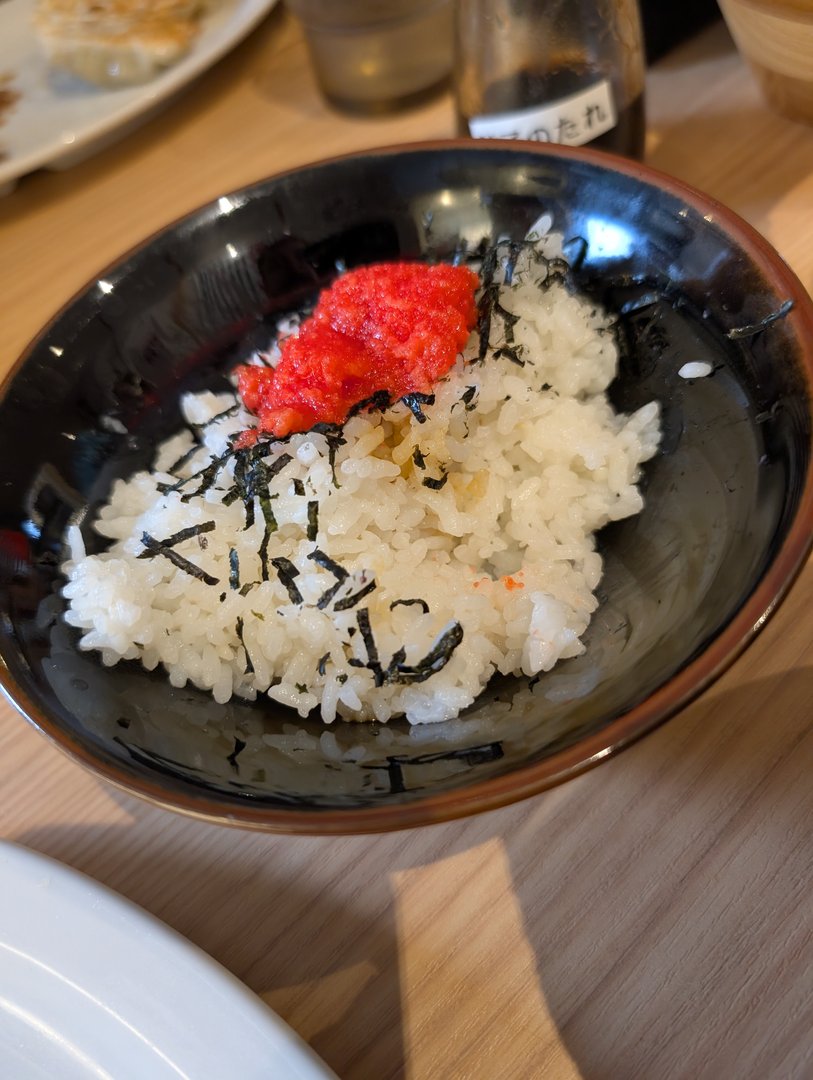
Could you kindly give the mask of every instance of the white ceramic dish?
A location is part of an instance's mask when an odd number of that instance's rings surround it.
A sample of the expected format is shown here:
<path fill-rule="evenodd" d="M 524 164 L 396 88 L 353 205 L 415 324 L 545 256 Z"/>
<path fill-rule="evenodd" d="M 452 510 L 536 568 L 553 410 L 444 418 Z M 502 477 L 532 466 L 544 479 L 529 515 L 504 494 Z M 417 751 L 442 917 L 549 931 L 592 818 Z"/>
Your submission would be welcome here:
<path fill-rule="evenodd" d="M 33 0 L 0 0 L 0 86 L 18 97 L 15 103 L 0 112 L 0 195 L 11 191 L 17 178 L 39 167 L 67 168 L 126 134 L 247 36 L 275 5 L 278 0 L 222 0 L 204 20 L 202 30 L 190 53 L 184 59 L 144 85 L 110 90 L 99 88 L 49 70 L 31 25 Z"/>
<path fill-rule="evenodd" d="M 150 915 L 93 880 L 57 862 L 14 844 L 0 842 L 0 1076 L 21 1080 L 145 1080 L 221 1080 L 225 1077 L 261 1080 L 336 1080 L 333 1074 L 288 1027 L 243 984 L 204 953 Z"/>

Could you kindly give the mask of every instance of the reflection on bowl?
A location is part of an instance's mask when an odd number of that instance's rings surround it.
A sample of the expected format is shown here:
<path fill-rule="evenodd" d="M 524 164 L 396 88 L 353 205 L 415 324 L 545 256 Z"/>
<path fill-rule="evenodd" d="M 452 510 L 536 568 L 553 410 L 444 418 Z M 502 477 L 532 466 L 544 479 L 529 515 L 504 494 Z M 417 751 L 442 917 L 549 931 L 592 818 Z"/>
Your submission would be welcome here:
<path fill-rule="evenodd" d="M 460 142 L 371 152 L 296 170 L 216 201 L 158 235 L 99 276 L 38 337 L 7 380 L 0 406 L 0 584 L 4 616 L 0 642 L 5 690 L 27 717 L 69 753 L 118 785 L 168 806 L 224 822 L 283 831 L 329 833 L 397 828 L 444 819 L 504 804 L 552 785 L 620 749 L 674 713 L 720 674 L 752 638 L 785 593 L 809 549 L 813 525 L 813 481 L 810 462 L 813 311 L 803 288 L 766 243 L 730 212 L 668 177 L 601 153 L 514 144 Z M 179 425 L 178 396 L 188 390 L 223 387 L 229 366 L 266 342 L 277 317 L 309 300 L 335 276 L 337 262 L 352 266 L 384 259 L 452 256 L 461 241 L 523 236 L 544 211 L 570 240 L 579 284 L 617 314 L 623 360 L 610 396 L 626 412 L 656 398 L 663 409 L 663 449 L 645 470 L 645 511 L 601 532 L 605 572 L 585 654 L 536 679 L 495 679 L 475 705 L 456 721 L 422 727 L 305 721 L 272 702 L 217 704 L 202 691 L 174 689 L 161 674 L 124 663 L 110 670 L 77 648 L 77 634 L 63 622 L 59 567 L 67 521 L 88 522 L 114 480 L 148 464 L 156 443 Z M 709 378 L 687 378 L 697 361 L 712 365 Z"/>

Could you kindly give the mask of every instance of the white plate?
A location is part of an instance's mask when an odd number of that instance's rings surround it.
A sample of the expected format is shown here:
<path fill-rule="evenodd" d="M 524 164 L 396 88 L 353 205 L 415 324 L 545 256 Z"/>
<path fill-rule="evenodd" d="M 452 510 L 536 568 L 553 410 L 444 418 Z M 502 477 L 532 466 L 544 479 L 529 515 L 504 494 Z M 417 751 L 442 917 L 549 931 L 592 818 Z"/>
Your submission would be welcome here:
<path fill-rule="evenodd" d="M 245 1080 L 335 1080 L 334 1075 L 286 1025 L 233 975 L 162 923 L 93 880 L 57 862 L 14 844 L 0 842 L 0 1077 L 18 1080 L 146 1080 L 221 1080 L 233 1076 Z"/>
<path fill-rule="evenodd" d="M 0 0 L 0 78 L 11 76 L 11 82 L 0 84 L 19 96 L 17 103 L 0 113 L 0 171 L 0 194 L 11 190 L 17 177 L 45 165 L 54 168 L 67 168 L 124 135 L 246 37 L 274 6 L 278 0 L 221 0 L 203 20 L 201 32 L 188 56 L 149 82 L 139 86 L 115 89 L 98 88 L 48 69 L 31 24 L 33 0 Z"/>

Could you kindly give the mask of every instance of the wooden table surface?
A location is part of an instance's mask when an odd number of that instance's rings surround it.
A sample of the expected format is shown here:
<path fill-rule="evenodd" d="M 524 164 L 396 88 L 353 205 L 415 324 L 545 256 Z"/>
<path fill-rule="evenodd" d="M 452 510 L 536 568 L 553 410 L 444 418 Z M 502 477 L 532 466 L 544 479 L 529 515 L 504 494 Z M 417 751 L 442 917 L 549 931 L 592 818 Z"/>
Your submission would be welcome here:
<path fill-rule="evenodd" d="M 242 833 L 178 817 L 112 790 L 50 746 L 4 703 L 0 707 L 0 833 L 87 872 L 166 921 L 233 971 L 290 1023 L 342 1078 L 530 1078 L 614 1080 L 813 1078 L 813 567 L 809 564 L 783 607 L 747 653 L 701 700 L 621 756 L 547 794 L 474 819 L 387 836 L 321 840 Z M 69 171 L 31 175 L 0 203 L 0 370 L 5 371 L 45 320 L 80 286 L 130 245 L 194 206 L 270 173 L 342 151 L 453 134 L 449 98 L 390 120 L 347 119 L 329 110 L 318 97 L 298 31 L 279 7 L 253 36 L 150 123 L 124 141 Z M 668 56 L 649 73 L 649 161 L 727 202 L 771 240 L 809 289 L 813 289 L 813 131 L 769 113 L 721 24 Z"/>

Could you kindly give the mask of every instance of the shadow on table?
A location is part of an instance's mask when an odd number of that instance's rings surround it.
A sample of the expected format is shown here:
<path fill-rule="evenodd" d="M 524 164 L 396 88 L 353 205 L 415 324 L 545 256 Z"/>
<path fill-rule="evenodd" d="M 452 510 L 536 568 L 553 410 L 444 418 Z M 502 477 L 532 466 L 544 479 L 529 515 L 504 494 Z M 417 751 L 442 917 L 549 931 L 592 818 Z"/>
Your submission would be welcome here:
<path fill-rule="evenodd" d="M 590 798 L 581 804 L 579 824 L 564 830 L 541 798 L 516 832 L 505 839 L 547 1009 L 583 1080 L 731 1077 L 743 1080 L 808 1076 L 813 1050 L 809 1011 L 813 1000 L 812 936 L 813 816 L 813 668 L 807 667 L 704 698 L 618 760 L 573 783 L 561 813 L 572 813 L 579 800 L 578 784 L 589 784 Z M 531 844 L 537 844 L 538 860 L 527 859 Z M 644 812 L 630 812 L 637 798 Z"/>

